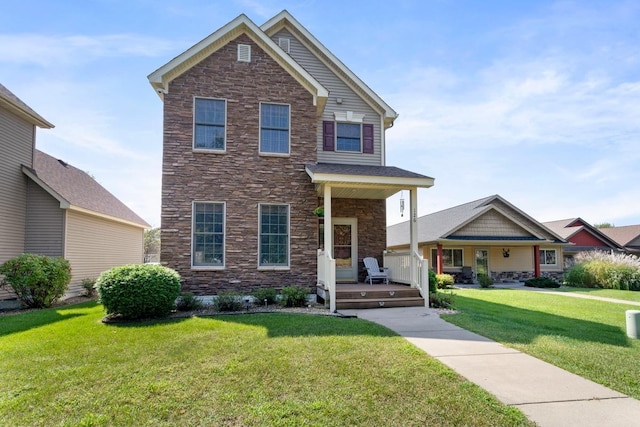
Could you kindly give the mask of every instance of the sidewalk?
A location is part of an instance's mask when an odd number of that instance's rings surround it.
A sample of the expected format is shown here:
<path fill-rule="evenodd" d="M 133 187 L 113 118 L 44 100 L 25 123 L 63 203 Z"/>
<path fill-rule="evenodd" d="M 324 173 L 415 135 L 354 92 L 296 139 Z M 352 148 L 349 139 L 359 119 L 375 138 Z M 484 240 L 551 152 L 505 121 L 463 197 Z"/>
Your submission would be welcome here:
<path fill-rule="evenodd" d="M 556 367 L 533 357 L 446 322 L 433 310 L 424 307 L 389 308 L 358 310 L 339 310 L 344 314 L 353 315 L 385 326 L 403 336 L 410 342 L 463 376 L 494 395 L 503 403 L 517 407 L 530 419 L 542 427 L 572 427 L 640 426 L 640 401 L 634 399 Z"/>

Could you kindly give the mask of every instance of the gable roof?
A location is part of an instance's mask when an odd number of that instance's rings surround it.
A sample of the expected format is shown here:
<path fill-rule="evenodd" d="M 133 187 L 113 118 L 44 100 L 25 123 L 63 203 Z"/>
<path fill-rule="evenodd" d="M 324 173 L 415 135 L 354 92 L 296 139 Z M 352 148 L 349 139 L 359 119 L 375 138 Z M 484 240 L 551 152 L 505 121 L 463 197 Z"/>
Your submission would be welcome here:
<path fill-rule="evenodd" d="M 32 109 L 25 103 L 5 87 L 4 85 L 0 84 L 0 107 L 3 107 L 32 124 L 41 128 L 45 128 L 49 129 L 55 126 L 46 120 Z"/>
<path fill-rule="evenodd" d="M 544 222 L 542 224 L 566 240 L 572 241 L 572 238 L 577 237 L 582 232 L 587 233 L 602 243 L 602 245 L 614 249 L 619 249 L 620 245 L 613 239 L 605 234 L 600 230 L 578 217 L 554 221 Z M 583 250 L 588 248 L 579 247 L 581 248 L 576 247 L 575 250 Z"/>
<path fill-rule="evenodd" d="M 600 229 L 601 232 L 609 237 L 615 241 L 621 246 L 626 247 L 636 239 L 640 238 L 640 225 L 631 225 L 627 226 L 623 226 L 604 228 Z"/>
<path fill-rule="evenodd" d="M 149 228 L 150 225 L 109 192 L 87 173 L 36 149 L 34 155 L 34 169 L 23 166 L 22 169 L 25 174 L 57 200 L 60 202 L 60 207 L 64 209 L 70 209 L 84 212 L 143 228 Z"/>
<path fill-rule="evenodd" d="M 337 76 L 366 101 L 376 109 L 381 110 L 384 119 L 385 127 L 389 127 L 398 116 L 396 112 L 358 77 L 303 26 L 286 10 L 284 10 L 278 14 L 261 26 L 261 28 L 268 36 L 272 36 L 279 31 L 284 28 L 294 34 L 298 40 Z"/>
<path fill-rule="evenodd" d="M 163 95 L 168 92 L 170 82 L 239 36 L 245 34 L 250 38 L 306 89 L 311 93 L 319 114 L 323 111 L 328 97 L 328 90 L 309 73 L 288 55 L 255 24 L 246 15 L 242 14 L 170 61 L 149 75 L 148 80 L 159 96 L 163 99 Z"/>
<path fill-rule="evenodd" d="M 498 195 L 493 195 L 424 216 L 418 218 L 418 242 L 421 244 L 433 242 L 454 241 L 490 241 L 499 242 L 508 241 L 512 244 L 519 241 L 528 242 L 567 243 L 564 239 Z M 467 226 L 486 215 L 490 218 L 500 218 L 510 227 L 499 234 L 488 234 L 468 233 L 469 228 Z M 409 221 L 387 227 L 387 246 L 392 247 L 405 245 L 409 244 Z"/>

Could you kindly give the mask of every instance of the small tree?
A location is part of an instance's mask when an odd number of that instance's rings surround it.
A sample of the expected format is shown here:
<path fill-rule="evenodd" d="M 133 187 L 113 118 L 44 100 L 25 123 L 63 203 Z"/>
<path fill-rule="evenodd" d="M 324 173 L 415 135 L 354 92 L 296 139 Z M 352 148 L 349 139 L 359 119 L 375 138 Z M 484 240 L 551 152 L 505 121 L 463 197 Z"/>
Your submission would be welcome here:
<path fill-rule="evenodd" d="M 144 252 L 145 262 L 153 258 L 151 257 L 160 253 L 161 237 L 161 232 L 160 228 L 156 227 L 144 231 Z"/>
<path fill-rule="evenodd" d="M 4 275 L 0 287 L 9 284 L 22 304 L 27 307 L 34 308 L 48 308 L 63 295 L 71 279 L 71 268 L 69 262 L 63 258 L 32 254 L 23 254 L 5 262 L 0 267 L 0 274 Z"/>

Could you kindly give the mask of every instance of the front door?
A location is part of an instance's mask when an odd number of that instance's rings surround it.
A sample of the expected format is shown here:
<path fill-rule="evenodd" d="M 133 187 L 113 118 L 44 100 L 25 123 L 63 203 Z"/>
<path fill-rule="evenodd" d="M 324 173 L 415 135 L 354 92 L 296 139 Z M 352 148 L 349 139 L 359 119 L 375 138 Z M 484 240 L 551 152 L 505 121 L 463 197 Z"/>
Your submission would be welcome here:
<path fill-rule="evenodd" d="M 480 274 L 484 274 L 488 276 L 489 275 L 488 258 L 488 249 L 476 249 L 475 253 L 476 263 L 476 278 Z"/>
<path fill-rule="evenodd" d="M 336 264 L 336 282 L 357 282 L 358 275 L 357 228 L 357 218 L 332 218 L 333 228 L 333 254 Z"/>

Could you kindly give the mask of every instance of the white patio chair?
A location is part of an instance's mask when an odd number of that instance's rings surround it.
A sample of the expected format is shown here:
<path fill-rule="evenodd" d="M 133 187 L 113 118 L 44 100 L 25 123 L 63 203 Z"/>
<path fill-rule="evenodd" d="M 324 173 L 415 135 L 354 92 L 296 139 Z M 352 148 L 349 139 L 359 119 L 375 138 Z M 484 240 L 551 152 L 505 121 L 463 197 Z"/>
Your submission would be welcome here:
<path fill-rule="evenodd" d="M 384 280 L 384 284 L 388 284 L 388 268 L 384 267 L 383 268 L 379 267 L 377 259 L 372 257 L 368 257 L 363 259 L 364 264 L 367 272 L 367 276 L 364 282 L 368 281 L 372 285 L 373 280 Z"/>

